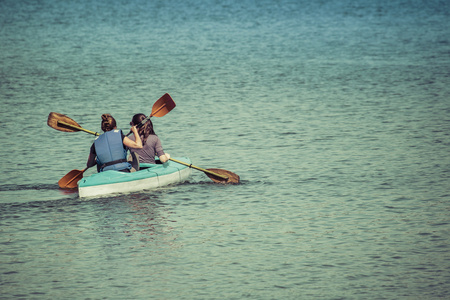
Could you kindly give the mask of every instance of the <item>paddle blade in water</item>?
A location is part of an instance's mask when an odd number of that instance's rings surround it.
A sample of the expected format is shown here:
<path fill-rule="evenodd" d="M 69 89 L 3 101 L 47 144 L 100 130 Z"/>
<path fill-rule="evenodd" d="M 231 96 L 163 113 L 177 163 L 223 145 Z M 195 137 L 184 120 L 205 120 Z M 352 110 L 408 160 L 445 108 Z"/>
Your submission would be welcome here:
<path fill-rule="evenodd" d="M 205 170 L 227 177 L 227 179 L 220 177 L 208 172 L 204 173 L 212 180 L 217 183 L 223 183 L 225 184 L 232 183 L 236 184 L 240 182 L 240 177 L 236 174 L 232 172 L 226 170 L 213 168 L 210 168 Z"/>
<path fill-rule="evenodd" d="M 73 170 L 68 173 L 62 178 L 58 181 L 58 184 L 60 188 L 77 188 L 77 182 L 83 178 L 83 174 L 86 169 L 83 170 Z"/>
<path fill-rule="evenodd" d="M 161 117 L 165 115 L 173 109 L 176 105 L 171 96 L 167 93 L 160 98 L 155 102 L 152 108 L 152 112 L 150 116 L 153 117 Z"/>
<path fill-rule="evenodd" d="M 47 124 L 51 127 L 57 130 L 67 132 L 75 132 L 79 131 L 79 130 L 66 126 L 63 125 L 58 123 L 58 121 L 61 121 L 77 127 L 81 127 L 79 124 L 72 119 L 62 114 L 54 112 L 51 112 L 48 117 Z"/>

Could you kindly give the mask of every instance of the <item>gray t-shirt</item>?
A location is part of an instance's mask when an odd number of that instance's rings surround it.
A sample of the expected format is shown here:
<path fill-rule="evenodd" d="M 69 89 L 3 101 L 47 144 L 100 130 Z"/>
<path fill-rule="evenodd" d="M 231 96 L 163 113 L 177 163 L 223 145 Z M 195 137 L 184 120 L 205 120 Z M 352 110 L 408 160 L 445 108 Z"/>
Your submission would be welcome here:
<path fill-rule="evenodd" d="M 134 153 L 138 154 L 140 163 L 150 163 L 155 164 L 155 156 L 159 156 L 164 155 L 164 152 L 159 137 L 155 135 L 149 135 L 142 149 L 130 149 L 130 152 L 134 152 Z M 132 140 L 135 141 L 134 133 L 128 137 Z"/>

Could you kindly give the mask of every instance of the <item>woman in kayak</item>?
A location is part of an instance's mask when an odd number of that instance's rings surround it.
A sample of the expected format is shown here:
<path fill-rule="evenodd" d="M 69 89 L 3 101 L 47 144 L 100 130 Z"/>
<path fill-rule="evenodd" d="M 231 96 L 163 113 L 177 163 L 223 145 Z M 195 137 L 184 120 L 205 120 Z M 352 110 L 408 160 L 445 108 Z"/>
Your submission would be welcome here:
<path fill-rule="evenodd" d="M 142 142 L 135 126 L 131 127 L 131 131 L 138 137 L 132 140 L 123 134 L 122 130 L 118 129 L 117 128 L 115 119 L 109 114 L 103 114 L 102 117 L 101 129 L 105 132 L 96 139 L 91 147 L 89 157 L 87 163 L 88 168 L 97 164 L 97 168 L 99 172 L 110 170 L 114 170 L 126 172 L 130 172 L 132 166 L 127 160 L 127 148 L 142 149 Z"/>
<path fill-rule="evenodd" d="M 163 163 L 167 162 L 170 158 L 169 154 L 164 152 L 161 142 L 158 136 L 155 134 L 151 120 L 148 120 L 143 126 L 138 129 L 138 133 L 137 135 L 133 132 L 134 136 L 130 136 L 130 139 L 134 140 L 134 137 L 141 138 L 143 146 L 142 149 L 131 148 L 130 151 L 133 154 L 138 154 L 138 158 L 140 163 L 146 163 L 155 164 L 155 156 L 158 156 L 161 162 Z M 140 123 L 146 118 L 145 114 L 140 113 L 133 116 L 132 120 L 130 124 L 133 128 Z"/>

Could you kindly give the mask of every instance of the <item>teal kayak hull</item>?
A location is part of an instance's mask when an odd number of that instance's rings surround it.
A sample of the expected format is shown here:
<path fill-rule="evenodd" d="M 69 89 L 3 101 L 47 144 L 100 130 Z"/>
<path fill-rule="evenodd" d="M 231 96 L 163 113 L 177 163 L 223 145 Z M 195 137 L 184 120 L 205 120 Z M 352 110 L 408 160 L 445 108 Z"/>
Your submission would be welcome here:
<path fill-rule="evenodd" d="M 127 193 L 153 189 L 186 181 L 191 175 L 191 168 L 175 162 L 171 161 L 164 164 L 140 164 L 140 170 L 136 172 L 128 173 L 111 170 L 94 174 L 79 181 L 78 186 L 79 197 L 95 197 L 119 193 Z M 191 159 L 184 157 L 175 159 L 191 164 Z"/>

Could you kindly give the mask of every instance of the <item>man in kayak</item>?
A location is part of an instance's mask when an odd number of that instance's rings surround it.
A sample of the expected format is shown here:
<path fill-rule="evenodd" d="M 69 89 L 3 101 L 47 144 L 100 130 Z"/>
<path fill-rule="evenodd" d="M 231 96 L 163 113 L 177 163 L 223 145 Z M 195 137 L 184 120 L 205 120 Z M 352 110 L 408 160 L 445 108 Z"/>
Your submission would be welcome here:
<path fill-rule="evenodd" d="M 115 119 L 109 114 L 103 114 L 102 117 L 101 129 L 105 132 L 96 139 L 91 147 L 89 157 L 87 163 L 87 167 L 89 168 L 97 164 L 97 168 L 98 172 L 110 170 L 114 170 L 126 172 L 130 172 L 132 166 L 127 160 L 127 152 L 128 148 L 138 149 L 142 149 L 142 142 L 135 126 L 131 126 L 131 130 L 137 138 L 133 140 L 125 136 L 121 130 L 117 128 Z"/>
<path fill-rule="evenodd" d="M 155 134 L 151 120 L 148 120 L 143 126 L 138 129 L 138 134 L 133 132 L 133 136 L 130 136 L 130 139 L 134 141 L 135 137 L 142 140 L 143 148 L 138 148 L 130 147 L 131 154 L 137 154 L 140 163 L 146 163 L 155 164 L 155 156 L 158 156 L 161 162 L 163 163 L 167 162 L 170 158 L 170 154 L 164 152 L 161 142 L 158 136 Z M 134 115 L 130 124 L 133 128 L 140 123 L 146 118 L 145 114 L 140 113 L 135 115 Z"/>

